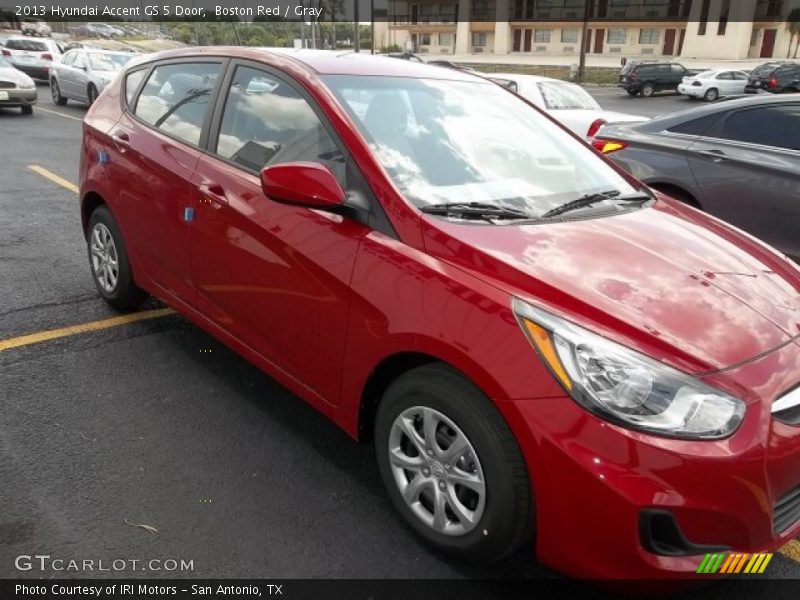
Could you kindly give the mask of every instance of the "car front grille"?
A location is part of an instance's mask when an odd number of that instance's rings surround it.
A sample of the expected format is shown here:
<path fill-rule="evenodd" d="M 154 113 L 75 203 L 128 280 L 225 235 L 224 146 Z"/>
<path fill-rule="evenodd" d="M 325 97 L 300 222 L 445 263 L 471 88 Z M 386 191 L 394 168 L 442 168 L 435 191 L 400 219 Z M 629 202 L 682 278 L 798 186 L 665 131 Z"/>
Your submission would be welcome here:
<path fill-rule="evenodd" d="M 0 89 L 12 89 L 16 88 L 16 84 L 13 82 L 4 81 L 0 81 Z"/>
<path fill-rule="evenodd" d="M 800 520 L 800 486 L 798 486 L 778 500 L 774 507 L 773 514 L 773 531 L 779 534 L 787 530 Z"/>

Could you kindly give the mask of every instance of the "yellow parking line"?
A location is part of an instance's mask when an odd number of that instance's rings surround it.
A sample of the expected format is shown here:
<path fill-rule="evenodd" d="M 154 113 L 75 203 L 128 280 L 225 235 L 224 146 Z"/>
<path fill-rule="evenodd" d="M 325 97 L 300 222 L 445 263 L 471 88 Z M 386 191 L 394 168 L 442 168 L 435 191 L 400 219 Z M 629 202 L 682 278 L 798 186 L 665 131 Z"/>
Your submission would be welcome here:
<path fill-rule="evenodd" d="M 146 320 L 158 318 L 174 314 L 174 310 L 170 308 L 149 310 L 111 318 L 79 324 L 62 328 L 38 332 L 8 339 L 0 340 L 0 352 L 11 349 L 84 333 L 102 330 Z"/>
<path fill-rule="evenodd" d="M 83 119 L 62 113 L 60 112 L 47 109 L 37 106 L 36 110 L 42 111 L 65 118 L 81 122 L 83 121 Z"/>
<path fill-rule="evenodd" d="M 795 539 L 791 541 L 779 550 L 779 553 L 792 560 L 796 562 L 800 563 L 800 541 Z"/>
<path fill-rule="evenodd" d="M 78 195 L 79 189 L 76 185 L 65 179 L 38 165 L 29 165 L 28 168 L 45 178 L 59 185 Z"/>

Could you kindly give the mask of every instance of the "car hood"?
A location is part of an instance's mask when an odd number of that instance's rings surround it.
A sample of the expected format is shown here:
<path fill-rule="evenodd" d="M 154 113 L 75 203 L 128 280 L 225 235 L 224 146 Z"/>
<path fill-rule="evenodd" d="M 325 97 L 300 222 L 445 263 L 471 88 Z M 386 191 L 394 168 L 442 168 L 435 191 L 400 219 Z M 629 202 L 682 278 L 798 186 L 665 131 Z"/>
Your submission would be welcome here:
<path fill-rule="evenodd" d="M 800 270 L 757 241 L 698 212 L 661 199 L 651 207 L 609 217 L 527 225 L 474 225 L 423 216 L 427 252 L 490 281 L 510 293 L 526 298 L 617 341 L 692 373 L 713 371 L 738 365 L 784 344 L 800 333 Z"/>
<path fill-rule="evenodd" d="M 609 111 L 588 109 L 581 109 L 579 110 L 551 110 L 550 114 L 558 121 L 580 136 L 586 136 L 588 130 L 592 123 L 601 118 L 608 123 L 644 122 L 650 120 L 644 117 Z"/>
<path fill-rule="evenodd" d="M 19 86 L 27 86 L 33 83 L 30 77 L 15 68 L 0 67 L 0 80 L 13 82 Z"/>

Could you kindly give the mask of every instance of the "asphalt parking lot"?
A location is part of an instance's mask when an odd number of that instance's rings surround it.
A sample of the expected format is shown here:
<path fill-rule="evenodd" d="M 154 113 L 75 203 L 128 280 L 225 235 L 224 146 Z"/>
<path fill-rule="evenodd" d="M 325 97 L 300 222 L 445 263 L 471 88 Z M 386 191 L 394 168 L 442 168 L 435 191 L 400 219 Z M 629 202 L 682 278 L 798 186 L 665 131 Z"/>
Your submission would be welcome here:
<path fill-rule="evenodd" d="M 0 578 L 51 577 L 65 574 L 16 570 L 13 556 L 49 553 L 53 558 L 165 560 L 192 561 L 192 571 L 123 571 L 119 575 L 160 577 L 325 578 L 551 578 L 559 576 L 536 562 L 529 547 L 494 568 L 469 566 L 437 556 L 420 543 L 395 512 L 380 482 L 371 446 L 356 444 L 327 420 L 254 367 L 192 325 L 153 302 L 135 316 L 119 318 L 97 295 L 89 273 L 75 190 L 83 106 L 55 107 L 46 86 L 39 84 L 39 103 L 33 117 L 22 117 L 17 109 L 0 110 L 2 157 L 0 195 L 0 525 Z M 592 90 L 605 109 L 651 116 L 693 106 L 693 102 L 664 94 L 651 99 L 631 98 L 615 87 Z M 800 542 L 795 541 L 773 559 L 767 577 L 800 578 Z M 84 572 L 67 575 L 90 577 L 98 573 Z"/>

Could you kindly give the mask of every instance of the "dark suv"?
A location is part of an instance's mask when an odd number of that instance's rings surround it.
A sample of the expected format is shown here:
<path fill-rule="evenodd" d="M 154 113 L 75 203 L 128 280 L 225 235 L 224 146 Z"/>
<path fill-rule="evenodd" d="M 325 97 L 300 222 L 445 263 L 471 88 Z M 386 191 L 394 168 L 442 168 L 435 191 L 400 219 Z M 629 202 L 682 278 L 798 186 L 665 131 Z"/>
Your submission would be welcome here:
<path fill-rule="evenodd" d="M 656 92 L 668 90 L 676 91 L 684 76 L 693 74 L 682 65 L 677 63 L 636 63 L 621 72 L 618 86 L 624 89 L 632 96 L 640 94 L 644 97 L 650 97 Z"/>
<path fill-rule="evenodd" d="M 762 90 L 773 93 L 779 93 L 800 92 L 800 63 L 784 61 L 771 62 L 761 65 L 751 72 L 748 82 L 745 88 L 745 93 L 757 93 Z"/>

